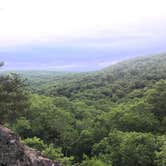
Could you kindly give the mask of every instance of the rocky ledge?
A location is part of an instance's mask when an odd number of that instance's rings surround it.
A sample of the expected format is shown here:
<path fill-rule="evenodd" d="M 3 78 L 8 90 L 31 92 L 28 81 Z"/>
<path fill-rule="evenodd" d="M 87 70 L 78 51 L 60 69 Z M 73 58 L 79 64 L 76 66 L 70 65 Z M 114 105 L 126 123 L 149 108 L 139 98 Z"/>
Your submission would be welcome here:
<path fill-rule="evenodd" d="M 55 161 L 50 160 L 41 155 L 41 153 L 26 146 L 27 145 L 22 144 L 19 137 L 9 129 L 0 125 L 0 166 L 62 166 L 61 164 Z"/>

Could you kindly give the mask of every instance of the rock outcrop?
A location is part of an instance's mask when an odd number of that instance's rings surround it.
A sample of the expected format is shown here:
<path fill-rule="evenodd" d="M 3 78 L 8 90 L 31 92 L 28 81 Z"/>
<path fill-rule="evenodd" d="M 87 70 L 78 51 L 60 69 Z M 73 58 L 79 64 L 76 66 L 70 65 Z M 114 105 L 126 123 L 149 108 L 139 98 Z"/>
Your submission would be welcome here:
<path fill-rule="evenodd" d="M 0 125 L 0 166 L 62 166 L 61 164 L 55 161 L 50 160 L 42 156 L 41 153 L 26 146 L 27 145 L 22 144 L 18 136 L 9 129 Z"/>

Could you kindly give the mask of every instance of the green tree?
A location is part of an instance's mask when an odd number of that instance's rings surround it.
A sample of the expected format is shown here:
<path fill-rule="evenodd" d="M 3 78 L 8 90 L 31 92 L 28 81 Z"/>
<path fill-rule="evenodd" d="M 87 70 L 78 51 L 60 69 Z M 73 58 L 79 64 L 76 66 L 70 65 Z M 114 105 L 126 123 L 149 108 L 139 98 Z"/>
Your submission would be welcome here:
<path fill-rule="evenodd" d="M 113 165 L 120 166 L 150 166 L 154 165 L 155 153 L 158 147 L 156 143 L 156 140 L 155 138 L 152 134 L 144 133 L 128 132 L 124 133 L 116 130 L 114 132 L 110 133 L 108 137 L 103 139 L 99 144 L 94 145 L 93 152 L 93 154 L 97 155 L 103 158 L 107 161 L 111 160 Z"/>
<path fill-rule="evenodd" d="M 155 85 L 153 89 L 149 90 L 146 95 L 146 102 L 150 104 L 152 108 L 153 109 L 151 109 L 154 114 L 161 120 L 165 115 L 166 117 L 166 81 L 164 80 L 159 81 L 156 85 Z"/>
<path fill-rule="evenodd" d="M 159 148 L 156 152 L 156 158 L 155 158 L 157 166 L 165 166 L 166 164 L 166 136 L 164 135 L 159 137 L 158 138 L 158 144 Z"/>
<path fill-rule="evenodd" d="M 81 166 L 110 166 L 113 164 L 109 164 L 109 165 L 98 159 L 94 158 L 90 159 L 87 159 L 83 161 L 80 165 Z"/>
<path fill-rule="evenodd" d="M 0 122 L 3 123 L 7 123 L 11 124 L 15 122 L 17 118 L 22 117 L 20 116 L 25 116 L 27 109 L 29 105 L 28 100 L 28 94 L 26 90 L 25 89 L 25 81 L 20 78 L 21 77 L 16 74 L 11 74 L 7 76 L 1 76 L 0 79 Z"/>
<path fill-rule="evenodd" d="M 31 126 L 30 121 L 25 118 L 26 117 L 20 117 L 22 118 L 18 118 L 14 124 L 12 125 L 12 129 L 23 138 L 26 138 L 31 135 L 32 130 Z"/>
<path fill-rule="evenodd" d="M 64 153 L 63 155 L 62 150 L 61 148 L 56 148 L 52 145 L 54 144 L 48 144 L 50 145 L 45 144 L 44 141 L 39 138 L 35 137 L 31 138 L 28 138 L 24 140 L 23 139 L 23 143 L 24 143 L 29 146 L 33 148 L 42 152 L 42 154 L 53 160 L 59 161 L 60 162 L 66 165 L 66 166 L 70 166 L 73 160 L 73 157 L 64 157 Z"/>

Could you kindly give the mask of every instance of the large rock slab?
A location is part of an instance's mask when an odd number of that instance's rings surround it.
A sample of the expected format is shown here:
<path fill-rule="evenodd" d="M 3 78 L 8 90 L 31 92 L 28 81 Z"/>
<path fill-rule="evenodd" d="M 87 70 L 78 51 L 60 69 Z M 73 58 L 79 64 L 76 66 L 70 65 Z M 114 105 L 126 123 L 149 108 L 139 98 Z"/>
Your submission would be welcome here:
<path fill-rule="evenodd" d="M 5 127 L 0 125 L 0 166 L 62 166 L 61 164 L 55 161 L 50 160 L 41 155 L 41 153 L 35 150 L 34 150 L 23 144 L 21 142 L 19 137 L 9 129 Z"/>

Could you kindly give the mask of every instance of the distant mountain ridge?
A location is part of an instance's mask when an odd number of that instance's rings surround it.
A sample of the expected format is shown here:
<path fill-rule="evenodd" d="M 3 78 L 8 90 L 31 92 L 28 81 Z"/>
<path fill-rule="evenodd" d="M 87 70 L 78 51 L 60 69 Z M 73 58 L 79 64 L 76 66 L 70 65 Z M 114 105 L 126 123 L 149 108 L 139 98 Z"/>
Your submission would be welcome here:
<path fill-rule="evenodd" d="M 152 86 L 153 84 L 161 79 L 166 79 L 166 54 L 161 54 L 159 55 L 148 56 L 144 57 L 134 58 L 130 60 L 122 62 L 103 69 L 103 70 L 80 75 L 64 84 L 62 83 L 58 86 L 55 89 L 55 95 L 57 94 L 62 95 L 66 95 L 67 97 L 71 97 L 72 95 L 72 98 L 79 97 L 79 93 L 81 92 L 85 92 L 85 94 L 92 93 L 91 95 L 95 97 L 96 95 L 95 91 L 96 92 L 100 90 L 100 95 L 104 97 L 110 97 L 110 93 L 112 96 L 114 91 L 121 98 L 127 93 L 131 93 L 131 90 L 138 89 L 142 89 L 146 87 L 147 86 Z M 126 93 L 124 94 L 118 94 L 118 92 L 121 88 L 121 92 Z"/>
<path fill-rule="evenodd" d="M 118 87 L 116 86 L 120 86 L 119 89 L 127 89 L 132 89 L 136 88 L 141 89 L 148 85 L 148 86 L 152 85 L 157 81 L 161 79 L 166 79 L 166 53 L 161 54 L 145 56 L 129 59 L 131 60 L 126 60 L 110 66 L 103 69 L 95 72 L 73 73 L 67 72 L 45 71 L 18 71 L 17 73 L 22 75 L 24 78 L 28 78 L 29 86 L 36 92 L 41 92 L 46 91 L 54 95 L 58 94 L 59 95 L 64 95 L 68 97 L 72 96 L 72 98 L 79 97 L 79 92 L 84 92 L 88 95 L 87 93 L 92 92 L 92 97 L 96 89 L 101 89 L 102 96 L 104 97 L 107 92 L 107 94 L 111 93 L 112 95 L 112 90 L 117 92 Z M 127 90 L 126 90 L 126 93 L 131 93 Z"/>

